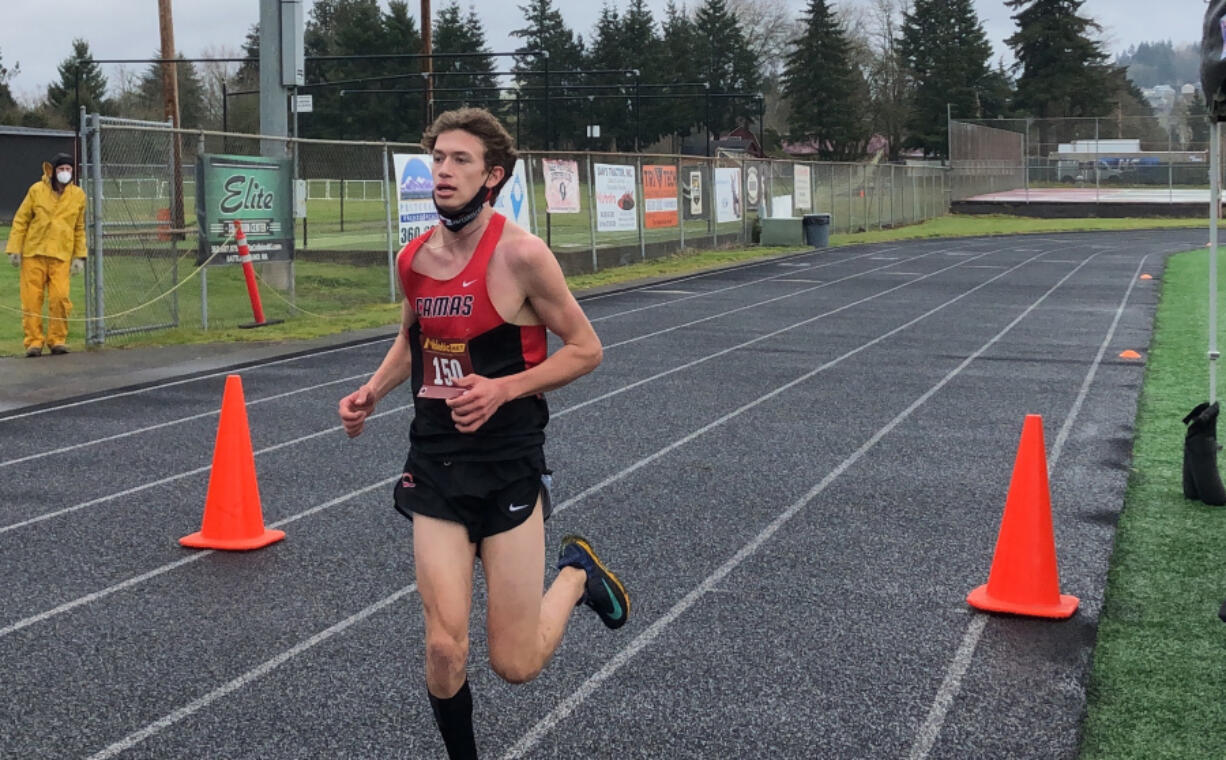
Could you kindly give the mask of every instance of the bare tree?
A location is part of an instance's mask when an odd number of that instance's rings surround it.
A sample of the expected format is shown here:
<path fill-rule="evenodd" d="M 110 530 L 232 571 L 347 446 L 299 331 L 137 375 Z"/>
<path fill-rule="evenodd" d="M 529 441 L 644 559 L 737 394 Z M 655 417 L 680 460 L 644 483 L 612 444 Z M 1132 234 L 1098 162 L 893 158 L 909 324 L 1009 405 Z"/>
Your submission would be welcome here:
<path fill-rule="evenodd" d="M 208 123 L 219 129 L 222 124 L 222 115 L 226 105 L 223 101 L 223 85 L 232 87 L 240 68 L 239 63 L 215 60 L 202 62 L 199 66 L 203 88 L 203 104 Z M 210 59 L 241 58 L 244 54 L 241 50 L 229 45 L 205 47 L 200 57 Z"/>
<path fill-rule="evenodd" d="M 911 85 L 899 49 L 900 29 L 903 16 L 910 11 L 910 0 L 875 0 L 869 13 L 870 23 L 868 38 L 871 57 L 868 74 L 874 129 L 888 140 L 888 157 L 890 161 L 898 161 L 904 135 L 904 126 L 908 118 Z"/>

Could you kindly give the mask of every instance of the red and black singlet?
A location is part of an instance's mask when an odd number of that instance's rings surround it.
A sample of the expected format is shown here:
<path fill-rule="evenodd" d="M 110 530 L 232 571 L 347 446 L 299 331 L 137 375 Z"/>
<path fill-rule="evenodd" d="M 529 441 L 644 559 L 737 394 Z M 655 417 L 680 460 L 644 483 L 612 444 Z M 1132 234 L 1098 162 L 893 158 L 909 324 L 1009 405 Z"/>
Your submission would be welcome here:
<path fill-rule="evenodd" d="M 467 461 L 515 460 L 542 447 L 549 411 L 543 395 L 512 400 L 503 405 L 474 434 L 457 432 L 445 399 L 459 392 L 452 381 L 469 373 L 494 378 L 511 375 L 535 366 L 546 359 L 547 343 L 544 325 L 518 326 L 503 321 L 489 297 L 486 281 L 489 263 L 504 227 L 506 217 L 494 212 L 467 266 L 450 280 L 438 280 L 412 270 L 412 260 L 433 230 L 411 241 L 398 253 L 397 266 L 402 288 L 417 318 L 408 335 L 412 359 L 411 385 L 415 402 L 415 415 L 410 432 L 411 447 L 425 456 Z"/>

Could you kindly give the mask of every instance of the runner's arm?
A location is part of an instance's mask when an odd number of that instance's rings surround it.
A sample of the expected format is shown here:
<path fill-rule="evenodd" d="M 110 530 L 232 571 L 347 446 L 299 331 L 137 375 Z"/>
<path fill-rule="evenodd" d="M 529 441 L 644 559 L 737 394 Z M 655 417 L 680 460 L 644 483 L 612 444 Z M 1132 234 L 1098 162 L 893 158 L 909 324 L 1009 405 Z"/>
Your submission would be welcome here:
<path fill-rule="evenodd" d="M 538 238 L 526 238 L 512 260 L 512 265 L 527 299 L 548 330 L 562 339 L 563 345 L 540 364 L 523 372 L 500 379 L 505 384 L 508 397 L 513 399 L 535 395 L 564 386 L 596 368 L 602 360 L 603 350 L 596 332 L 567 285 L 562 270 L 551 250 Z"/>

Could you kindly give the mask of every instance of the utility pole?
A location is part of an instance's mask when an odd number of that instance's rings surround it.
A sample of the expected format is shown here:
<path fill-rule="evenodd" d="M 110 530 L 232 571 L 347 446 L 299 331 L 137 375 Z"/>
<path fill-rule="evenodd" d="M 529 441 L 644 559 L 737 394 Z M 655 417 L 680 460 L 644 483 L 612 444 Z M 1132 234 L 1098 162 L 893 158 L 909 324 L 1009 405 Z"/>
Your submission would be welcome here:
<path fill-rule="evenodd" d="M 430 0 L 421 0 L 421 22 L 423 46 L 422 53 L 426 56 L 423 60 L 423 71 L 425 75 L 425 98 L 426 106 L 425 121 L 427 125 L 433 122 L 432 75 L 433 71 L 432 60 L 432 38 L 431 5 Z"/>
<path fill-rule="evenodd" d="M 175 57 L 172 10 L 172 0 L 158 0 L 159 22 L 161 43 L 162 71 L 162 82 L 164 98 L 164 115 L 176 130 L 180 127 L 180 119 L 177 76 L 177 65 L 174 61 Z M 172 134 L 172 173 L 173 177 L 172 226 L 176 229 L 183 229 L 185 221 L 182 193 L 182 150 L 180 134 L 176 131 Z"/>

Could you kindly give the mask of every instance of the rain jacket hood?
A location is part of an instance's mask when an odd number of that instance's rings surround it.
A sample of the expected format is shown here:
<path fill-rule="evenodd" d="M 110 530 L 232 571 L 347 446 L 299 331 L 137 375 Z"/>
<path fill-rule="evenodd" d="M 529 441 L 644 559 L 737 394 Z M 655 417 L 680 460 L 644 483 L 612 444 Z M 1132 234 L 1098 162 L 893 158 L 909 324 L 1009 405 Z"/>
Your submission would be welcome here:
<path fill-rule="evenodd" d="M 52 181 L 53 166 L 44 161 L 42 179 L 30 187 L 13 220 L 5 252 L 31 256 L 46 256 L 64 261 L 86 257 L 85 218 L 85 193 L 78 185 L 69 183 L 58 194 L 54 191 Z"/>

